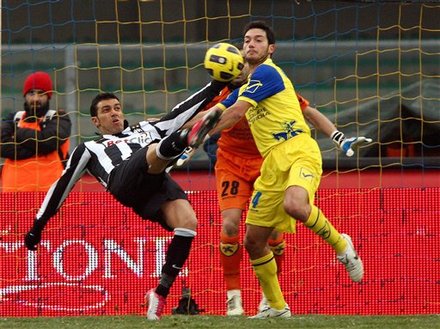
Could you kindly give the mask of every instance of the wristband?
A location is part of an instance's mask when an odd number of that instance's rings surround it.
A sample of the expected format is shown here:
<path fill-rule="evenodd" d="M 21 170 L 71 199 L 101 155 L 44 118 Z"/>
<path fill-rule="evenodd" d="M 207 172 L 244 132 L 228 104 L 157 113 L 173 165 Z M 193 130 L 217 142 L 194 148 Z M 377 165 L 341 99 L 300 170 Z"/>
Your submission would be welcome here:
<path fill-rule="evenodd" d="M 345 135 L 341 131 L 337 130 L 333 132 L 330 137 L 331 137 L 332 141 L 335 143 L 338 148 L 340 148 L 345 139 Z"/>

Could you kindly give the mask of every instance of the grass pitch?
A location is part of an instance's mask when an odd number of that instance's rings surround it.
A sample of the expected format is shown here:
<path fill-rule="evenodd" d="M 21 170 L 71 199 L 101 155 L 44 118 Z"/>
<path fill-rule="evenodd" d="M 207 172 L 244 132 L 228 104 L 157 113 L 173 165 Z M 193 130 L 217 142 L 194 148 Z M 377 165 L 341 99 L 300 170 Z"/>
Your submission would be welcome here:
<path fill-rule="evenodd" d="M 440 315 L 414 316 L 323 316 L 319 315 L 293 316 L 289 319 L 275 319 L 255 320 L 244 317 L 199 316 L 164 316 L 161 320 L 156 322 L 147 320 L 143 317 L 137 316 L 123 316 L 113 317 L 105 316 L 83 317 L 33 318 L 0 318 L 0 329 L 23 329 L 27 328 L 50 329 L 69 329 L 73 328 L 114 329 L 174 328 L 178 329 L 183 328 L 187 329 L 192 328 L 227 329 L 264 329 L 287 328 L 301 329 L 306 328 L 345 329 L 349 328 L 364 329 L 436 329 L 440 329 Z"/>

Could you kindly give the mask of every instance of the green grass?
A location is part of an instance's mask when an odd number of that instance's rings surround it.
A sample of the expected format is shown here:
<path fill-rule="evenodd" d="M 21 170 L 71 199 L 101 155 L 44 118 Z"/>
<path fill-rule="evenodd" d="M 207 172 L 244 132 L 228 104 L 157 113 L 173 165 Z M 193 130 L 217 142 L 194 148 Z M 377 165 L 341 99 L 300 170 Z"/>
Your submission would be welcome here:
<path fill-rule="evenodd" d="M 30 318 L 0 318 L 0 329 L 19 329 L 30 328 L 47 329 L 51 328 L 58 329 L 83 328 L 104 329 L 118 329 L 127 328 L 131 329 L 144 328 L 194 328 L 225 329 L 229 328 L 240 329 L 264 329 L 287 328 L 301 329 L 306 328 L 344 329 L 348 328 L 365 329 L 423 329 L 440 328 L 440 315 L 418 316 L 328 316 L 309 315 L 305 316 L 294 316 L 289 319 L 276 319 L 254 320 L 243 317 L 199 316 L 164 316 L 160 321 L 154 322 L 139 316 L 126 316 L 110 317 L 106 316 L 84 317 Z"/>

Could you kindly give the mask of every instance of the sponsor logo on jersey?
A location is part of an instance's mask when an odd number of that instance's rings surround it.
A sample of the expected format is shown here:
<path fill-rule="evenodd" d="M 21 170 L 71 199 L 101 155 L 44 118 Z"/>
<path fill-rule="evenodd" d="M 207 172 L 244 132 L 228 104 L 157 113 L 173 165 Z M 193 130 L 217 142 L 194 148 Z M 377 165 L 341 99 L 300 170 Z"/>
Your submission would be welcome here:
<path fill-rule="evenodd" d="M 106 147 L 110 147 L 116 144 L 122 143 L 133 144 L 138 144 L 144 146 L 150 144 L 152 141 L 152 137 L 150 133 L 145 133 L 141 134 L 136 134 L 129 136 L 121 138 L 113 139 L 104 141 L 103 143 Z"/>
<path fill-rule="evenodd" d="M 247 116 L 248 114 L 248 120 L 249 124 L 251 124 L 258 120 L 263 118 L 270 114 L 269 113 L 266 108 L 258 106 L 257 107 L 249 110 Z"/>

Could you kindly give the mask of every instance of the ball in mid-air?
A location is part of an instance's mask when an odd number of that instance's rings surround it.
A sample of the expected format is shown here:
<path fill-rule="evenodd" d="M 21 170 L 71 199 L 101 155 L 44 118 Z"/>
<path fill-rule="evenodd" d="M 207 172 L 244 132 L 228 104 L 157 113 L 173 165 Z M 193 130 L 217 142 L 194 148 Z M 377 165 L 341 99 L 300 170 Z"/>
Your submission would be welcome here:
<path fill-rule="evenodd" d="M 219 81 L 226 82 L 230 81 L 234 79 L 239 75 L 243 68 L 244 64 L 243 56 L 236 46 L 226 43 L 218 43 L 207 50 L 204 61 L 204 66 L 207 71 L 212 78 Z"/>

